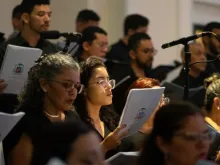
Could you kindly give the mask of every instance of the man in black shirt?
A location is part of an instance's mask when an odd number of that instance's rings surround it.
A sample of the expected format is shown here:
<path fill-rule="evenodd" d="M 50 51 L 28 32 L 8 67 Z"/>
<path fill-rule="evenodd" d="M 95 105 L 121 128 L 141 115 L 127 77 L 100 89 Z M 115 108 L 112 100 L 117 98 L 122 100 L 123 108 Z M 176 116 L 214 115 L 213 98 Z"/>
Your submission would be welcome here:
<path fill-rule="evenodd" d="M 137 33 L 133 35 L 129 38 L 129 40 L 128 45 L 130 50 L 129 55 L 131 60 L 130 64 L 118 64 L 113 66 L 109 71 L 110 77 L 116 80 L 116 87 L 113 91 L 113 104 L 119 115 L 122 111 L 126 100 L 126 93 L 128 89 L 133 82 L 139 78 L 146 77 L 152 77 L 151 73 L 151 69 L 154 57 L 155 53 L 156 55 L 156 50 L 155 50 L 152 42 L 150 36 L 145 33 Z"/>
<path fill-rule="evenodd" d="M 100 17 L 95 11 L 87 9 L 82 9 L 84 10 L 79 11 L 78 15 L 77 15 L 75 23 L 76 26 L 75 31 L 79 33 L 83 33 L 83 32 L 87 27 L 94 26 L 98 26 L 99 28 L 100 18 Z M 76 53 L 79 47 L 78 43 L 74 42 L 71 42 L 68 48 L 68 51 L 70 51 L 70 54 L 74 56 Z M 62 42 L 58 42 L 58 46 L 62 48 L 64 48 L 66 44 L 66 41 L 60 41 Z"/>
<path fill-rule="evenodd" d="M 22 31 L 15 37 L 9 40 L 4 44 L 0 47 L 0 65 L 1 67 L 3 61 L 6 49 L 8 44 L 27 47 L 40 48 L 43 52 L 44 54 L 48 54 L 57 52 L 59 51 L 53 44 L 46 40 L 40 37 L 40 32 L 42 32 L 48 30 L 50 23 L 50 19 L 51 13 L 49 0 L 23 0 L 20 6 L 21 8 L 21 13 L 22 11 L 21 17 L 23 25 Z M 12 113 L 18 103 L 16 95 L 6 94 L 4 94 L 0 96 L 0 111 L 6 111 L 4 112 Z"/>
<path fill-rule="evenodd" d="M 110 60 L 114 60 L 125 63 L 130 63 L 129 51 L 128 42 L 130 36 L 138 32 L 141 32 L 146 33 L 147 31 L 148 26 L 149 22 L 148 18 L 138 14 L 131 14 L 126 17 L 124 21 L 124 37 L 121 39 L 116 43 L 111 46 L 109 52 L 108 52 L 106 57 Z"/>
<path fill-rule="evenodd" d="M 92 56 L 96 56 L 101 58 L 105 58 L 106 53 L 108 48 L 108 39 L 107 32 L 103 29 L 99 27 L 95 26 L 91 26 L 87 28 L 82 32 L 82 39 L 80 48 L 78 49 L 77 56 L 77 61 L 80 62 L 85 60 L 89 57 Z"/>
<path fill-rule="evenodd" d="M 207 64 L 205 63 L 200 63 L 191 66 L 189 74 L 189 88 L 194 88 L 205 85 L 204 84 L 204 79 L 208 77 L 208 76 L 212 74 L 210 71 L 211 70 L 206 70 L 207 66 Z M 204 49 L 201 44 L 197 43 L 193 43 L 189 44 L 189 50 L 191 54 L 190 64 L 191 63 L 192 63 L 200 61 L 206 61 L 206 57 L 205 54 Z M 173 83 L 183 87 L 185 82 L 185 77 L 184 70 L 182 69 L 179 76 L 176 79 L 172 81 Z M 183 48 L 181 51 L 181 55 L 182 63 L 184 64 L 185 53 Z"/>
<path fill-rule="evenodd" d="M 205 48 L 205 52 L 208 60 L 212 60 L 216 58 L 220 53 L 220 42 L 213 36 L 206 36 L 204 37 L 203 38 L 203 43 Z M 219 38 L 220 36 L 220 22 L 212 22 L 208 23 L 204 28 L 203 31 L 209 31 L 215 33 Z M 211 64 L 211 66 L 212 64 L 219 73 L 220 71 L 220 60 L 218 60 Z"/>

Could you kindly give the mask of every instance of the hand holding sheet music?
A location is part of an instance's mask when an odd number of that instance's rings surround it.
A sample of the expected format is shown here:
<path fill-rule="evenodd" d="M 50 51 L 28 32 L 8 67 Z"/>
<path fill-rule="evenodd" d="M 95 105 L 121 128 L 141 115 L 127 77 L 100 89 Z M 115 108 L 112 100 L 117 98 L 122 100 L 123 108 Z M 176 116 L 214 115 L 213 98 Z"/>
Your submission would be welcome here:
<path fill-rule="evenodd" d="M 27 78 L 29 69 L 34 65 L 36 60 L 41 56 L 42 52 L 42 50 L 34 48 L 20 47 L 21 46 L 8 45 L 6 51 L 2 65 L 0 74 L 0 78 L 4 80 L 7 85 L 6 90 L 5 88 L 4 93 L 14 94 L 18 94 L 20 92 L 24 85 Z"/>
<path fill-rule="evenodd" d="M 152 88 L 134 89 L 130 90 L 125 106 L 123 110 L 119 124 L 121 125 L 125 124 L 126 125 L 129 132 L 127 136 L 130 136 L 138 132 L 138 131 L 142 126 L 149 118 L 159 103 L 161 99 L 163 92 L 165 88 L 164 87 L 161 87 L 157 88 Z"/>

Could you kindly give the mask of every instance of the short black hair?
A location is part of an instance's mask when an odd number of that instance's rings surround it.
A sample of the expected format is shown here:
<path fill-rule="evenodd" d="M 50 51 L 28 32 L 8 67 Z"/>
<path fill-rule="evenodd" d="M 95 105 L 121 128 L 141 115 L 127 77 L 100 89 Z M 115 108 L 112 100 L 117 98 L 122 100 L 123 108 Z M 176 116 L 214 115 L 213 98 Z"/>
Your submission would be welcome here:
<path fill-rule="evenodd" d="M 92 21 L 100 21 L 100 18 L 98 14 L 92 10 L 86 9 L 82 10 L 78 13 L 78 14 L 76 18 L 76 22 L 87 22 L 91 20 Z"/>
<path fill-rule="evenodd" d="M 129 50 L 131 50 L 135 51 L 138 47 L 142 39 L 143 40 L 151 40 L 151 38 L 148 34 L 144 33 L 138 33 L 140 32 L 133 34 L 129 39 L 128 44 Z"/>
<path fill-rule="evenodd" d="M 87 28 L 83 30 L 82 34 L 83 38 L 82 36 L 82 42 L 87 42 L 92 43 L 92 41 L 96 39 L 96 37 L 95 33 L 99 33 L 102 34 L 107 35 L 107 32 L 103 29 L 99 27 L 95 26 L 91 26 L 87 27 Z"/>
<path fill-rule="evenodd" d="M 214 28 L 215 29 L 220 29 L 220 22 L 212 22 L 208 23 L 208 24 L 204 26 L 203 31 L 208 31 L 212 32 Z"/>
<path fill-rule="evenodd" d="M 21 7 L 22 6 L 18 5 L 16 6 L 15 6 L 12 12 L 12 18 L 15 18 L 20 19 L 21 15 Z"/>
<path fill-rule="evenodd" d="M 21 6 L 21 14 L 26 13 L 30 14 L 33 10 L 36 5 L 50 5 L 50 0 L 23 0 L 20 6 Z"/>
<path fill-rule="evenodd" d="M 124 23 L 124 35 L 127 35 L 128 34 L 128 30 L 131 29 L 135 30 L 139 28 L 140 27 L 144 26 L 148 26 L 149 22 L 149 19 L 148 18 L 138 14 L 133 14 L 129 15 L 125 18 Z"/>

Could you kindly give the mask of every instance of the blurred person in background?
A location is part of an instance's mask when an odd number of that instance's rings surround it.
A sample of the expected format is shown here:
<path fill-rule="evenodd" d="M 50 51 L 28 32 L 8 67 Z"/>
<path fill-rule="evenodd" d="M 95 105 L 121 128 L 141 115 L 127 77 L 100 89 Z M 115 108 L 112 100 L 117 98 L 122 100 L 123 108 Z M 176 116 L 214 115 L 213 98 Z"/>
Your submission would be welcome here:
<path fill-rule="evenodd" d="M 115 60 L 122 63 L 126 63 L 129 64 L 130 62 L 129 50 L 128 43 L 129 38 L 134 34 L 139 32 L 143 33 L 147 33 L 148 29 L 149 22 L 148 18 L 142 15 L 138 14 L 132 14 L 125 17 L 123 28 L 124 35 L 122 39 L 121 39 L 116 43 L 112 45 L 111 46 L 109 51 L 107 54 L 107 59 L 111 60 Z"/>

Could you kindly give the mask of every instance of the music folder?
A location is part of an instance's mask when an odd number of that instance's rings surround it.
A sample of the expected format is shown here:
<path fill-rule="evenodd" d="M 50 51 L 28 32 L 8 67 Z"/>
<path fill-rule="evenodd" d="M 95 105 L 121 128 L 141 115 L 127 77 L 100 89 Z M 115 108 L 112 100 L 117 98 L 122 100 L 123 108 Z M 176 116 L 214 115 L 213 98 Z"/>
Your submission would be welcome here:
<path fill-rule="evenodd" d="M 21 90 L 23 88 L 28 76 L 28 72 L 31 67 L 35 65 L 35 61 L 41 56 L 42 52 L 42 50 L 35 48 L 31 48 L 18 46 L 12 45 L 9 44 L 6 49 L 5 55 L 3 61 L 0 73 L 0 78 L 5 80 L 6 84 L 8 85 L 4 91 L 4 93 L 11 94 L 18 94 Z"/>

